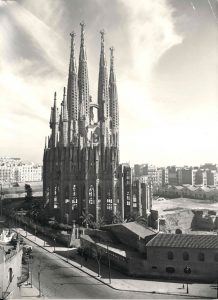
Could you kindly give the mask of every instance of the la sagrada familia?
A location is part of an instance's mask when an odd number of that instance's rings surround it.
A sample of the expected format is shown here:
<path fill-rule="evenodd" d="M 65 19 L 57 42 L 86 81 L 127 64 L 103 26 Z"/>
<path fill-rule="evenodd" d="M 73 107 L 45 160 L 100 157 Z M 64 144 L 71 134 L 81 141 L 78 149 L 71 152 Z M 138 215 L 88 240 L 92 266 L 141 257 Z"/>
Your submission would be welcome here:
<path fill-rule="evenodd" d="M 76 61 L 75 48 L 75 32 L 71 33 L 71 48 L 67 89 L 63 89 L 63 98 L 59 114 L 55 92 L 54 97 L 54 103 L 51 109 L 50 126 L 51 132 L 44 150 L 43 165 L 43 195 L 46 208 L 51 216 L 56 216 L 61 222 L 70 223 L 73 219 L 78 223 L 82 214 L 91 214 L 97 223 L 102 216 L 108 224 L 113 221 L 114 216 L 119 215 L 122 220 L 134 213 L 141 215 L 150 215 L 152 203 L 152 186 L 133 179 L 132 170 L 128 164 L 119 164 L 119 113 L 117 87 L 114 62 L 114 48 L 110 47 L 110 61 L 109 80 L 108 74 L 103 31 L 100 32 L 101 36 L 97 103 L 92 100 L 89 91 L 89 85 L 88 66 L 85 43 L 85 25 L 81 22 L 81 37 L 78 70 Z"/>

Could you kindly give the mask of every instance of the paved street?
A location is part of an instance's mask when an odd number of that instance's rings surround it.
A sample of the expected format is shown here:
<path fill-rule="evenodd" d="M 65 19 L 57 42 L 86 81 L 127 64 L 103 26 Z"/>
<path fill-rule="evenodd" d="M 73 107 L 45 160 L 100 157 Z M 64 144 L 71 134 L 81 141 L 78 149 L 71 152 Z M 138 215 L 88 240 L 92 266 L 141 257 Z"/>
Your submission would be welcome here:
<path fill-rule="evenodd" d="M 39 281 L 41 286 L 40 288 L 43 296 L 50 298 L 94 298 L 98 299 L 103 298 L 110 298 L 114 299 L 118 298 L 125 299 L 129 298 L 146 299 L 181 299 L 185 297 L 155 294 L 140 292 L 127 292 L 115 290 L 100 282 L 94 278 L 75 268 L 62 260 L 54 256 L 54 254 L 48 252 L 42 248 L 37 246 L 28 240 L 28 244 L 32 245 L 33 249 L 33 256 L 34 256 L 32 269 L 33 285 L 39 289 Z M 188 300 L 188 297 L 184 298 Z"/>

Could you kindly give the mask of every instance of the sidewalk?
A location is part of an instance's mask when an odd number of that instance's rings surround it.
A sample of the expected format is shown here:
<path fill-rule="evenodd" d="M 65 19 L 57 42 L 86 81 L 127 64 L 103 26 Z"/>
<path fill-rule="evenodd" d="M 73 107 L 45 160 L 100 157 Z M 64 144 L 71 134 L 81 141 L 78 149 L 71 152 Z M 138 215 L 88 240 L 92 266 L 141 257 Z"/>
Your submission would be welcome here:
<path fill-rule="evenodd" d="M 115 270 L 111 269 L 111 283 L 109 283 L 109 270 L 107 266 L 101 264 L 101 278 L 98 277 L 97 269 L 97 262 L 92 259 L 88 259 L 86 262 L 85 259 L 78 255 L 75 248 L 74 249 L 50 244 L 39 238 L 29 233 L 28 232 L 26 237 L 26 231 L 20 228 L 14 229 L 23 236 L 44 249 L 69 263 L 75 267 L 79 269 L 113 288 L 118 290 L 129 291 L 133 291 L 151 293 L 163 294 L 180 295 L 187 296 L 186 289 L 187 288 L 186 283 L 184 289 L 182 283 L 165 282 L 142 279 L 137 279 L 129 277 Z M 189 292 L 188 296 L 200 298 L 208 298 L 217 299 L 216 294 L 217 296 L 215 285 L 211 284 L 202 284 L 194 283 L 188 285 Z"/>
<path fill-rule="evenodd" d="M 19 289 L 19 295 L 14 295 L 16 296 L 11 298 L 14 299 L 23 299 L 27 298 L 29 300 L 35 300 L 39 298 L 39 291 L 36 287 L 32 286 L 31 288 L 30 284 L 23 284 Z M 47 298 L 42 295 L 41 294 L 40 299 L 45 299 Z"/>

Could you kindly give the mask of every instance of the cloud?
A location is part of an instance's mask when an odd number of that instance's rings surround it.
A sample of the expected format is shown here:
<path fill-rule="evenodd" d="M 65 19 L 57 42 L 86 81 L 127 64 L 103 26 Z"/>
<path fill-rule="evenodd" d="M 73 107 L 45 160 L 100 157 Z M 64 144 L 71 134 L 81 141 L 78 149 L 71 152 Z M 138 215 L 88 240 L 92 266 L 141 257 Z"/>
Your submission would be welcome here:
<path fill-rule="evenodd" d="M 79 21 L 84 20 L 86 24 L 86 40 L 91 94 L 96 101 L 100 44 L 99 29 L 106 29 L 106 44 L 107 58 L 109 53 L 108 49 L 111 45 L 115 46 L 115 56 L 120 112 L 120 152 L 122 161 L 155 161 L 169 163 L 173 159 L 177 161 L 185 161 L 188 155 L 194 160 L 196 156 L 192 150 L 188 153 L 184 145 L 176 150 L 171 145 L 172 139 L 181 144 L 180 137 L 187 140 L 196 152 L 196 148 L 190 132 L 198 130 L 197 120 L 204 118 L 203 111 L 207 113 L 205 124 L 208 134 L 211 124 L 209 115 L 215 117 L 216 111 L 206 106 L 203 98 L 211 97 L 211 104 L 215 103 L 213 83 L 208 84 L 207 77 L 211 78 L 214 73 L 211 52 L 209 65 L 204 50 L 216 48 L 209 37 L 211 33 L 211 13 L 208 6 L 203 5 L 205 1 L 198 1 L 195 13 L 190 4 L 180 0 L 169 1 L 165 0 L 112 0 L 71 0 L 19 0 L 15 1 L 0 2 L 0 52 L 1 56 L 0 67 L 0 95 L 1 103 L 0 118 L 2 147 L 3 155 L 27 156 L 24 158 L 41 161 L 45 136 L 49 133 L 49 116 L 54 91 L 58 91 L 58 100 L 61 101 L 63 86 L 67 84 L 70 42 L 69 33 L 73 30 L 77 31 L 76 44 L 76 54 L 78 59 L 80 34 Z M 186 61 L 185 53 L 193 53 L 189 56 L 190 62 Z M 202 157 L 206 157 L 206 146 L 202 152 Z M 208 47 L 201 46 L 201 38 Z M 190 67 L 195 75 L 190 77 Z M 207 135 L 208 139 L 212 137 L 212 134 Z M 199 112 L 201 106 L 205 108 Z M 196 99 L 190 99 L 193 95 Z M 188 128 L 192 128 L 188 134 Z"/>
<path fill-rule="evenodd" d="M 151 88 L 151 84 L 152 72 L 158 61 L 165 52 L 172 47 L 182 42 L 182 37 L 175 32 L 174 21 L 172 15 L 173 11 L 172 7 L 168 5 L 167 1 L 160 0 L 156 1 L 146 1 L 140 0 L 136 1 L 130 0 L 126 1 L 122 0 L 128 11 L 127 15 L 128 37 L 131 42 L 130 50 L 131 48 L 130 62 L 128 67 L 126 67 L 126 71 L 120 74 L 119 93 L 121 116 L 121 145 L 127 137 L 129 132 L 136 132 L 143 137 L 145 130 L 149 131 L 152 126 L 157 126 L 161 124 L 160 116 L 158 116 L 158 112 L 154 109 Z M 122 159 L 127 159 L 128 156 L 133 158 L 133 154 L 125 151 Z M 137 149 L 139 143 L 133 143 Z"/>

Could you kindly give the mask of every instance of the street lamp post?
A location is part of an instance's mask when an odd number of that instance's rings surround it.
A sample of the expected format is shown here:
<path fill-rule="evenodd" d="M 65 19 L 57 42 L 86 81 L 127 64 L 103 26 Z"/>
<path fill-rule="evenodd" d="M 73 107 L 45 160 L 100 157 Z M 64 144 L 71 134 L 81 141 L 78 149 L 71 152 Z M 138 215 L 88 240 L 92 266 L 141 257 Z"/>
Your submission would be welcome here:
<path fill-rule="evenodd" d="M 40 274 L 41 276 L 40 271 L 39 269 L 38 273 L 38 277 L 39 289 L 39 297 L 41 297 L 41 281 Z"/>
<path fill-rule="evenodd" d="M 55 251 L 56 239 L 55 238 L 53 239 L 54 243 L 54 253 Z"/>
<path fill-rule="evenodd" d="M 107 243 L 107 251 L 108 261 L 109 275 L 109 284 L 111 284 L 111 270 L 110 259 L 108 245 Z"/>
<path fill-rule="evenodd" d="M 1 218 L 2 216 L 2 204 L 3 196 L 2 183 L 0 183 L 1 187 L 1 196 L 0 194 L 1 198 Z"/>
<path fill-rule="evenodd" d="M 83 257 L 83 248 L 81 246 L 81 255 L 80 253 L 81 257 L 80 263 L 82 269 L 83 263 L 82 265 Z"/>
<path fill-rule="evenodd" d="M 217 284 L 216 286 L 217 296 L 217 300 L 218 298 L 218 279 L 216 283 Z"/>
<path fill-rule="evenodd" d="M 68 241 L 68 245 L 67 258 L 67 263 L 69 259 L 69 251 L 71 239 L 71 235 L 69 233 Z"/>
<path fill-rule="evenodd" d="M 190 266 L 187 265 L 184 269 L 184 273 L 188 275 L 189 274 L 191 274 L 191 270 Z M 189 293 L 188 280 L 187 281 L 187 291 L 186 289 L 187 295 Z"/>
<path fill-rule="evenodd" d="M 36 224 L 35 226 L 35 242 L 36 240 L 36 233 L 37 235 Z"/>

